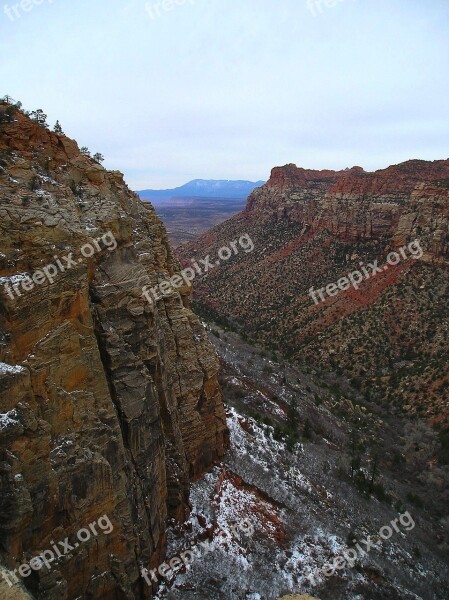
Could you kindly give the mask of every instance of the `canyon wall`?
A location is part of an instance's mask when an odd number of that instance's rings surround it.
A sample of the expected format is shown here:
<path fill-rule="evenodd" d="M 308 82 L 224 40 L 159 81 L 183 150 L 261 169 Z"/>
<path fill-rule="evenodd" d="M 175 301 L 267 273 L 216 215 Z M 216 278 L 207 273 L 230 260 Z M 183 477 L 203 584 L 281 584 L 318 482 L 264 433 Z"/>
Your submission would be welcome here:
<path fill-rule="evenodd" d="M 178 265 L 172 254 L 164 228 L 151 205 L 140 201 L 127 187 L 120 172 L 108 172 L 78 148 L 73 140 L 50 131 L 16 110 L 11 121 L 0 124 L 0 552 L 4 568 L 11 570 L 66 538 L 77 541 L 76 533 L 106 514 L 114 529 L 108 533 L 101 531 L 47 568 L 37 569 L 21 580 L 34 597 L 52 600 L 80 598 L 105 599 L 151 598 L 150 590 L 140 576 L 140 568 L 157 564 L 164 551 L 167 517 L 183 519 L 189 512 L 189 483 L 222 456 L 229 441 L 220 389 L 217 380 L 218 362 L 198 318 L 188 309 L 189 286 L 151 304 L 142 296 L 143 285 L 152 287 L 177 272 Z M 50 264 L 51 282 L 34 275 Z"/>
<path fill-rule="evenodd" d="M 211 255 L 213 264 L 218 249 L 249 232 L 255 247 L 253 252 L 239 254 L 195 282 L 196 307 L 209 317 L 245 333 L 249 338 L 298 361 L 353 383 L 360 395 L 392 410 L 404 410 L 449 427 L 449 357 L 446 340 L 448 335 L 449 253 L 449 160 L 428 161 L 413 160 L 371 173 L 357 167 L 340 171 L 316 171 L 299 168 L 291 164 L 273 169 L 269 181 L 250 195 L 244 211 L 176 251 L 182 261 Z M 355 271 L 360 272 L 360 284 L 339 291 L 336 284 Z M 396 265 L 385 265 L 387 255 L 403 248 Z M 366 278 L 360 270 L 369 265 L 381 265 L 373 273 L 368 269 Z M 334 287 L 333 292 L 323 293 L 329 285 Z"/>
<path fill-rule="evenodd" d="M 286 218 L 293 222 L 301 223 L 309 230 L 315 233 L 325 230 L 341 239 L 350 241 L 385 238 L 393 238 L 396 244 L 405 243 L 406 239 L 418 235 L 429 239 L 427 249 L 436 256 L 449 258 L 449 233 L 447 223 L 449 212 L 449 160 L 427 161 L 412 160 L 375 172 L 365 172 L 360 166 L 340 171 L 318 171 L 302 169 L 292 165 L 274 168 L 266 185 L 255 190 L 248 199 L 245 215 L 252 220 L 266 221 L 275 218 Z"/>

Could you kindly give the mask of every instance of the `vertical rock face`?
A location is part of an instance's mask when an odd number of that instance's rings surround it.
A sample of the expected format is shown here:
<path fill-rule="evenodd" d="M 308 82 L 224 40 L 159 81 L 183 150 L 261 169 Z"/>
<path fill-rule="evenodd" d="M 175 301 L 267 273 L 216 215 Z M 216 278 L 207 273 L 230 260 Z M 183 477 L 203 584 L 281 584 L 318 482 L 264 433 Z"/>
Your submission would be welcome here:
<path fill-rule="evenodd" d="M 274 168 L 268 182 L 249 196 L 244 215 L 252 222 L 269 222 L 275 219 L 286 219 L 305 227 L 307 231 L 317 234 L 325 230 L 339 239 L 349 242 L 362 240 L 379 239 L 383 237 L 393 238 L 396 244 L 404 243 L 406 238 L 424 232 L 431 238 L 429 251 L 440 258 L 449 257 L 449 248 L 447 237 L 449 159 L 430 162 L 419 160 L 412 160 L 374 172 L 365 172 L 360 166 L 342 171 L 308 170 L 289 165 Z"/>
<path fill-rule="evenodd" d="M 189 287 L 151 304 L 142 295 L 142 286 L 155 286 L 178 271 L 167 241 L 166 232 L 151 205 L 142 203 L 126 186 L 119 172 L 109 172 L 81 153 L 73 140 L 54 134 L 17 111 L 12 122 L 0 125 L 0 522 L 0 553 L 5 566 L 12 570 L 67 537 L 74 542 L 78 531 L 107 514 L 113 526 L 112 532 L 101 531 L 67 555 L 22 580 L 36 598 L 56 599 L 89 598 L 150 598 L 150 590 L 140 576 L 140 567 L 156 562 L 164 550 L 166 516 L 183 518 L 189 510 L 189 481 L 223 455 L 228 439 L 220 390 L 217 381 L 218 362 L 198 319 L 188 308 Z M 50 264 L 56 266 L 52 282 L 26 279 Z"/>

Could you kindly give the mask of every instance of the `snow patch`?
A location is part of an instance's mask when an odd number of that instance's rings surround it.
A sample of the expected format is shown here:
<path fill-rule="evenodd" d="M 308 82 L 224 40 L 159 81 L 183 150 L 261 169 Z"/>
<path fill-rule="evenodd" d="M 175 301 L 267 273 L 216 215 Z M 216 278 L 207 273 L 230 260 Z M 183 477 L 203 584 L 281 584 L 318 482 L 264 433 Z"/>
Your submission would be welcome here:
<path fill-rule="evenodd" d="M 26 279 L 29 279 L 30 275 L 27 273 L 18 273 L 18 274 L 7 276 L 0 277 L 0 285 L 12 285 L 16 283 L 19 283 Z"/>
<path fill-rule="evenodd" d="M 3 431 L 7 429 L 12 426 L 20 425 L 18 418 L 17 411 L 14 409 L 6 413 L 0 413 L 0 431 Z"/>
<path fill-rule="evenodd" d="M 6 375 L 4 374 L 12 375 L 25 372 L 26 371 L 25 367 L 18 365 L 10 365 L 6 363 L 0 362 L 0 375 Z"/>

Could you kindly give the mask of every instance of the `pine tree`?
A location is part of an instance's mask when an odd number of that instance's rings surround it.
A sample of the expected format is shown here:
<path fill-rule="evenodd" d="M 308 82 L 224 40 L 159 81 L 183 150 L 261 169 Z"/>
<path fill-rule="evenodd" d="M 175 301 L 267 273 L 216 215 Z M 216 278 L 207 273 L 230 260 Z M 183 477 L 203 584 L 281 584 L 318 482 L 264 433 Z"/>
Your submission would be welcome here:
<path fill-rule="evenodd" d="M 84 146 L 85 147 L 81 147 L 80 152 L 84 155 L 89 157 L 91 156 L 90 152 L 88 148 Z"/>
<path fill-rule="evenodd" d="M 9 105 L 5 110 L 0 111 L 0 123 L 9 123 L 13 122 L 14 118 L 14 114 L 17 108 L 13 105 Z"/>
<path fill-rule="evenodd" d="M 303 437 L 308 440 L 310 440 L 312 439 L 313 429 L 311 423 L 311 421 L 307 418 L 304 425 L 303 433 Z"/>
<path fill-rule="evenodd" d="M 64 135 L 64 133 L 61 126 L 59 122 L 59 120 L 57 120 L 54 126 L 54 127 L 53 131 L 59 135 Z"/>
<path fill-rule="evenodd" d="M 350 445 L 351 467 L 351 477 L 353 480 L 356 474 L 360 469 L 362 462 L 362 458 L 364 451 L 364 446 L 358 433 L 356 430 L 352 430 L 350 434 Z"/>
<path fill-rule="evenodd" d="M 45 127 L 49 127 L 46 121 L 47 117 L 47 115 L 41 110 L 43 109 L 37 109 L 36 111 L 32 111 L 30 114 L 30 118 L 34 120 L 40 125 Z"/>
<path fill-rule="evenodd" d="M 100 163 L 104 161 L 104 157 L 100 152 L 99 154 L 98 152 L 93 155 L 93 160 L 97 162 L 98 163 Z"/>

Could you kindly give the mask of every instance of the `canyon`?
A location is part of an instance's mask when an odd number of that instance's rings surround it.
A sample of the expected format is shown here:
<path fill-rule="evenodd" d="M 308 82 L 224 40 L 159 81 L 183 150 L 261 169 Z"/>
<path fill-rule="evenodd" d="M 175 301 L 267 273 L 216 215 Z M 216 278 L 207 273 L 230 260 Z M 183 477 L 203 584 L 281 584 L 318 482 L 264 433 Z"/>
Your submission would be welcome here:
<path fill-rule="evenodd" d="M 447 555 L 449 547 L 449 464 L 447 452 L 447 383 L 449 161 L 413 161 L 370 174 L 357 167 L 338 172 L 304 170 L 292 165 L 274 168 L 268 183 L 252 192 L 243 211 L 173 251 L 165 228 L 153 207 L 128 189 L 120 172 L 106 170 L 63 133 L 54 133 L 16 106 L 0 102 L 0 595 L 8 600 L 196 600 L 275 600 L 286 598 L 333 600 L 440 600 L 449 594 Z M 316 305 L 307 294 L 311 286 L 318 288 L 418 238 L 424 253 Z M 203 262 L 245 235 L 251 238 L 251 251 L 232 252 L 190 285 L 186 282 L 149 303 L 142 293 L 166 281 L 195 259 Z M 328 566 L 367 540 L 371 548 L 335 570 Z M 58 543 L 69 550 L 53 558 L 49 568 L 37 568 L 33 558 L 53 551 Z M 174 568 L 172 560 L 196 548 L 208 548 L 187 567 Z M 397 528 L 387 540 L 380 532 L 404 514 L 413 528 Z M 112 528 L 89 535 L 89 529 L 108 519 Z M 36 274 L 52 272 L 52 281 Z"/>
<path fill-rule="evenodd" d="M 351 380 L 359 394 L 391 409 L 417 415 L 446 429 L 449 423 L 449 356 L 446 342 L 449 331 L 447 300 L 449 288 L 449 159 L 431 162 L 413 160 L 372 173 L 366 172 L 359 166 L 341 171 L 313 171 L 290 165 L 274 168 L 268 182 L 250 195 L 245 210 L 176 251 L 183 262 L 213 254 L 215 249 L 249 231 L 257 250 L 249 255 L 236 257 L 195 284 L 195 301 L 203 313 L 243 332 L 249 338 L 298 361 Z M 382 265 L 386 256 L 415 240 L 422 246 L 423 256 L 416 260 L 402 260 L 395 266 L 362 282 L 358 290 L 352 287 L 315 305 L 308 290 L 321 288 L 376 260 Z"/>

